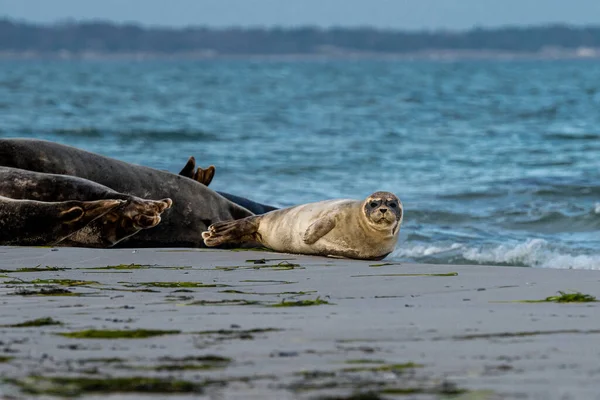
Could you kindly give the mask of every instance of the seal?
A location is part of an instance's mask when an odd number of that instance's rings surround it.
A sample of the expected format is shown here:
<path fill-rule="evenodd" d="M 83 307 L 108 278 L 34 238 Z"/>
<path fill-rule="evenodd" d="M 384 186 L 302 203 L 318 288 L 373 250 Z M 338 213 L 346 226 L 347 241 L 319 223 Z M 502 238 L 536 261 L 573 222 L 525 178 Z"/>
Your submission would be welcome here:
<path fill-rule="evenodd" d="M 380 192 L 372 193 L 365 201 L 340 199 L 305 204 L 269 212 L 263 215 L 249 217 L 235 221 L 226 221 L 213 224 L 202 235 L 207 246 L 212 247 L 232 242 L 247 243 L 257 243 L 273 250 L 282 252 L 351 258 L 355 259 L 378 260 L 385 258 L 396 246 L 403 217 L 403 205 L 397 196 L 389 192 Z"/>
<path fill-rule="evenodd" d="M 5 245 L 33 246 L 54 245 L 81 229 L 91 222 L 122 205 L 126 201 L 120 200 L 76 201 L 52 202 L 43 202 L 32 200 L 21 200 L 0 196 L 0 244 Z"/>
<path fill-rule="evenodd" d="M 113 210 L 87 225 L 66 239 L 60 242 L 59 246 L 96 247 L 111 247 L 143 229 L 153 228 L 160 223 L 162 213 L 172 205 L 172 201 L 168 198 L 156 201 L 143 199 L 135 196 L 119 193 L 107 187 L 85 179 L 71 176 L 41 173 L 7 167 L 0 167 L 0 195 L 14 199 L 35 200 L 45 202 L 57 202 L 70 200 L 87 201 L 110 199 L 123 200 L 123 205 Z"/>
<path fill-rule="evenodd" d="M 210 166 L 205 169 L 200 167 L 196 168 L 196 163 L 195 159 L 192 155 L 179 173 L 179 175 L 193 179 L 207 186 L 212 182 L 216 171 L 214 166 Z M 277 207 L 256 202 L 246 198 L 219 191 L 217 191 L 220 195 L 237 204 L 251 211 L 252 213 L 257 215 L 266 213 L 278 209 Z"/>
<path fill-rule="evenodd" d="M 199 182 L 168 172 L 129 163 L 69 146 L 44 140 L 30 139 L 0 139 L 0 166 L 4 166 L 38 172 L 80 177 L 103 185 L 117 192 L 134 196 L 153 199 L 170 198 L 174 205 L 164 212 L 161 223 L 152 229 L 146 229 L 118 243 L 115 247 L 205 247 L 201 234 L 213 223 L 244 218 L 253 215 L 251 211 L 230 201 Z"/>

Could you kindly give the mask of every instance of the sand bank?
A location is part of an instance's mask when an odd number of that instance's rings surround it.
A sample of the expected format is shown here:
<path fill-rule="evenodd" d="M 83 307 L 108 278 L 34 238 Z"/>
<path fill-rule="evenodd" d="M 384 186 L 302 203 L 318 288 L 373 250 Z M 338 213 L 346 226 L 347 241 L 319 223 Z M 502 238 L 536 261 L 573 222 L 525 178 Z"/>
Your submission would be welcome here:
<path fill-rule="evenodd" d="M 441 265 L 391 264 L 344 260 L 251 251 L 234 251 L 169 249 L 109 250 L 0 247 L 0 362 L 0 396 L 35 397 L 22 391 L 81 394 L 86 398 L 107 398 L 106 392 L 109 398 L 142 398 L 145 391 L 169 393 L 173 398 L 274 399 L 314 399 L 370 391 L 373 398 L 438 398 L 448 393 L 464 399 L 528 398 L 535 399 L 600 399 L 597 341 L 600 337 L 597 303 L 561 304 L 548 302 L 530 303 L 522 300 L 539 300 L 570 289 L 600 297 L 600 276 L 597 271 Z M 46 317 L 62 325 L 5 327 Z M 115 338 L 133 331 L 142 338 Z M 136 392 L 128 395 L 115 393 L 116 387 Z"/>

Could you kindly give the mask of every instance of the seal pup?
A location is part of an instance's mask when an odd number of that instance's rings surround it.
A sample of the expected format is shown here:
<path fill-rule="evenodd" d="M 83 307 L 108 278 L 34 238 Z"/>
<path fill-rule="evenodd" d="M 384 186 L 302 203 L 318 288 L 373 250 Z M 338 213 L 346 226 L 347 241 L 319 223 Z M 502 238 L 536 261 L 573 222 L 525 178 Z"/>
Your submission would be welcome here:
<path fill-rule="evenodd" d="M 212 165 L 205 169 L 199 167 L 196 169 L 195 159 L 192 155 L 179 173 L 179 175 L 193 179 L 207 186 L 212 182 L 215 174 L 215 167 Z M 219 191 L 216 192 L 231 201 L 249 210 L 254 214 L 263 214 L 278 209 L 277 207 L 272 206 L 255 202 L 246 198 Z"/>
<path fill-rule="evenodd" d="M 93 181 L 124 194 L 153 199 L 170 198 L 174 205 L 163 214 L 161 223 L 152 229 L 143 230 L 129 238 L 118 243 L 115 247 L 205 247 L 201 234 L 213 223 L 227 220 L 238 219 L 253 215 L 251 211 L 228 200 L 216 192 L 194 180 L 168 172 L 129 163 L 62 144 L 36 139 L 0 139 L 0 165 L 38 172 L 75 176 Z"/>
<path fill-rule="evenodd" d="M 16 199 L 23 199 L 50 202 L 55 202 L 71 200 L 86 201 L 109 199 L 124 200 L 123 205 L 113 210 L 87 225 L 66 239 L 60 242 L 59 246 L 96 247 L 103 248 L 112 246 L 144 229 L 153 228 L 161 222 L 161 214 L 172 205 L 171 199 L 149 200 L 130 195 L 119 193 L 107 187 L 85 179 L 71 176 L 42 173 L 6 167 L 0 167 L 0 195 Z"/>
<path fill-rule="evenodd" d="M 34 246 L 47 245 L 53 245 L 63 240 L 91 222 L 123 204 L 125 200 L 109 200 L 87 201 L 42 202 L 33 200 L 21 200 L 0 196 L 0 245 Z"/>
<path fill-rule="evenodd" d="M 208 248 L 230 242 L 249 243 L 257 243 L 276 251 L 302 254 L 343 257 L 356 259 L 379 260 L 384 258 L 393 251 L 398 241 L 399 231 L 403 218 L 403 205 L 397 196 L 389 192 L 379 192 L 372 193 L 365 201 L 347 200 L 330 200 L 300 205 L 234 221 L 220 222 L 212 225 L 202 235 Z"/>

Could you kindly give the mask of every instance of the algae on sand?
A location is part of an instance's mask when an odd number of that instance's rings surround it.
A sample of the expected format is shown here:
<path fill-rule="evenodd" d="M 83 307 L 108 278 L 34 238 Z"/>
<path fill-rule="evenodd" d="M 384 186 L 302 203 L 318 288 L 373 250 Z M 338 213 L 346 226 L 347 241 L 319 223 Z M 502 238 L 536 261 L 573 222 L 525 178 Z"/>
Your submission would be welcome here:
<path fill-rule="evenodd" d="M 19 323 L 10 325 L 0 325 L 1 327 L 10 328 L 20 328 L 33 327 L 63 325 L 63 323 L 59 321 L 55 320 L 50 317 L 40 318 Z"/>
<path fill-rule="evenodd" d="M 230 285 L 222 284 L 205 284 L 201 282 L 140 282 L 138 283 L 128 284 L 125 286 L 144 286 L 148 287 L 171 288 L 204 288 L 223 287 L 227 287 Z M 122 283 L 127 283 L 125 282 L 119 282 Z"/>
<path fill-rule="evenodd" d="M 74 293 L 67 289 L 62 288 L 58 287 L 42 287 L 38 290 L 30 290 L 22 288 L 18 288 L 16 292 L 10 293 L 11 295 L 30 296 L 80 296 L 80 293 Z"/>
<path fill-rule="evenodd" d="M 570 293 L 566 293 L 562 291 L 558 291 L 559 295 L 555 296 L 546 297 L 545 301 L 550 302 L 566 303 L 581 302 L 595 302 L 598 300 L 594 296 L 578 292 Z"/>
<path fill-rule="evenodd" d="M 98 284 L 100 283 L 96 281 L 89 281 L 66 279 L 35 279 L 30 281 L 19 280 L 15 280 L 2 283 L 7 284 L 11 284 L 15 285 L 22 284 L 31 284 L 35 285 L 42 284 L 51 284 L 65 286 L 78 286 Z"/>
<path fill-rule="evenodd" d="M 69 269 L 71 268 L 61 267 L 53 267 L 49 266 L 41 267 L 41 264 L 34 267 L 28 267 L 18 268 L 15 270 L 10 270 L 0 269 L 0 273 L 15 273 L 38 272 L 46 272 L 51 271 L 49 272 L 64 271 Z"/>
<path fill-rule="evenodd" d="M 458 272 L 450 272 L 448 273 L 401 273 L 379 274 L 373 274 L 355 275 L 350 276 L 352 277 L 409 277 L 451 277 L 458 276 Z"/>
<path fill-rule="evenodd" d="M 150 267 L 151 267 L 151 265 L 147 265 L 137 264 L 131 263 L 133 264 L 127 264 L 111 265 L 104 267 L 97 267 L 85 268 L 83 269 L 90 270 L 125 270 L 142 269 L 146 269 Z"/>
<path fill-rule="evenodd" d="M 67 397 L 80 396 L 88 393 L 147 393 L 151 394 L 160 393 L 202 393 L 204 384 L 181 380 L 144 377 L 93 378 L 83 377 L 43 377 L 35 376 L 27 379 L 7 379 L 6 382 L 13 384 L 21 388 L 24 392 L 32 394 L 41 394 Z"/>
<path fill-rule="evenodd" d="M 584 294 L 580 292 L 568 293 L 562 291 L 558 291 L 559 294 L 555 296 L 550 296 L 544 299 L 540 300 L 525 300 L 503 301 L 495 301 L 495 303 L 546 303 L 550 302 L 557 303 L 580 303 L 597 302 L 598 300 L 593 296 L 588 294 Z"/>
<path fill-rule="evenodd" d="M 144 329 L 128 330 L 99 330 L 92 329 L 80 331 L 58 333 L 56 334 L 68 338 L 85 339 L 143 339 L 158 336 L 178 334 L 182 332 L 178 330 L 148 330 Z"/>
<path fill-rule="evenodd" d="M 318 297 L 314 300 L 307 300 L 291 301 L 287 301 L 283 300 L 282 302 L 270 305 L 272 307 L 301 307 L 310 306 L 325 305 L 329 305 L 334 304 L 321 299 Z"/>
<path fill-rule="evenodd" d="M 393 371 L 398 372 L 407 369 L 422 368 L 423 366 L 422 364 L 418 364 L 411 362 L 400 364 L 387 364 L 372 366 L 364 366 L 350 367 L 342 369 L 343 372 L 388 372 Z"/>

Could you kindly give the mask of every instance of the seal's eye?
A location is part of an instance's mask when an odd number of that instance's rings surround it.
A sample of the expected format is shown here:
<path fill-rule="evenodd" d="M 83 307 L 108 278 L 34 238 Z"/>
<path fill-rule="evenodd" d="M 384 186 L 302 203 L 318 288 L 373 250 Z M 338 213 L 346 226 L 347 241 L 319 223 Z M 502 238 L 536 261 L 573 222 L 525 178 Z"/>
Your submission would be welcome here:
<path fill-rule="evenodd" d="M 378 203 L 373 201 L 373 202 L 370 203 L 370 207 L 374 208 L 377 207 Z"/>
<path fill-rule="evenodd" d="M 390 202 L 392 203 L 389 203 L 389 206 L 392 208 L 396 208 L 397 206 L 398 205 L 394 202 Z"/>

